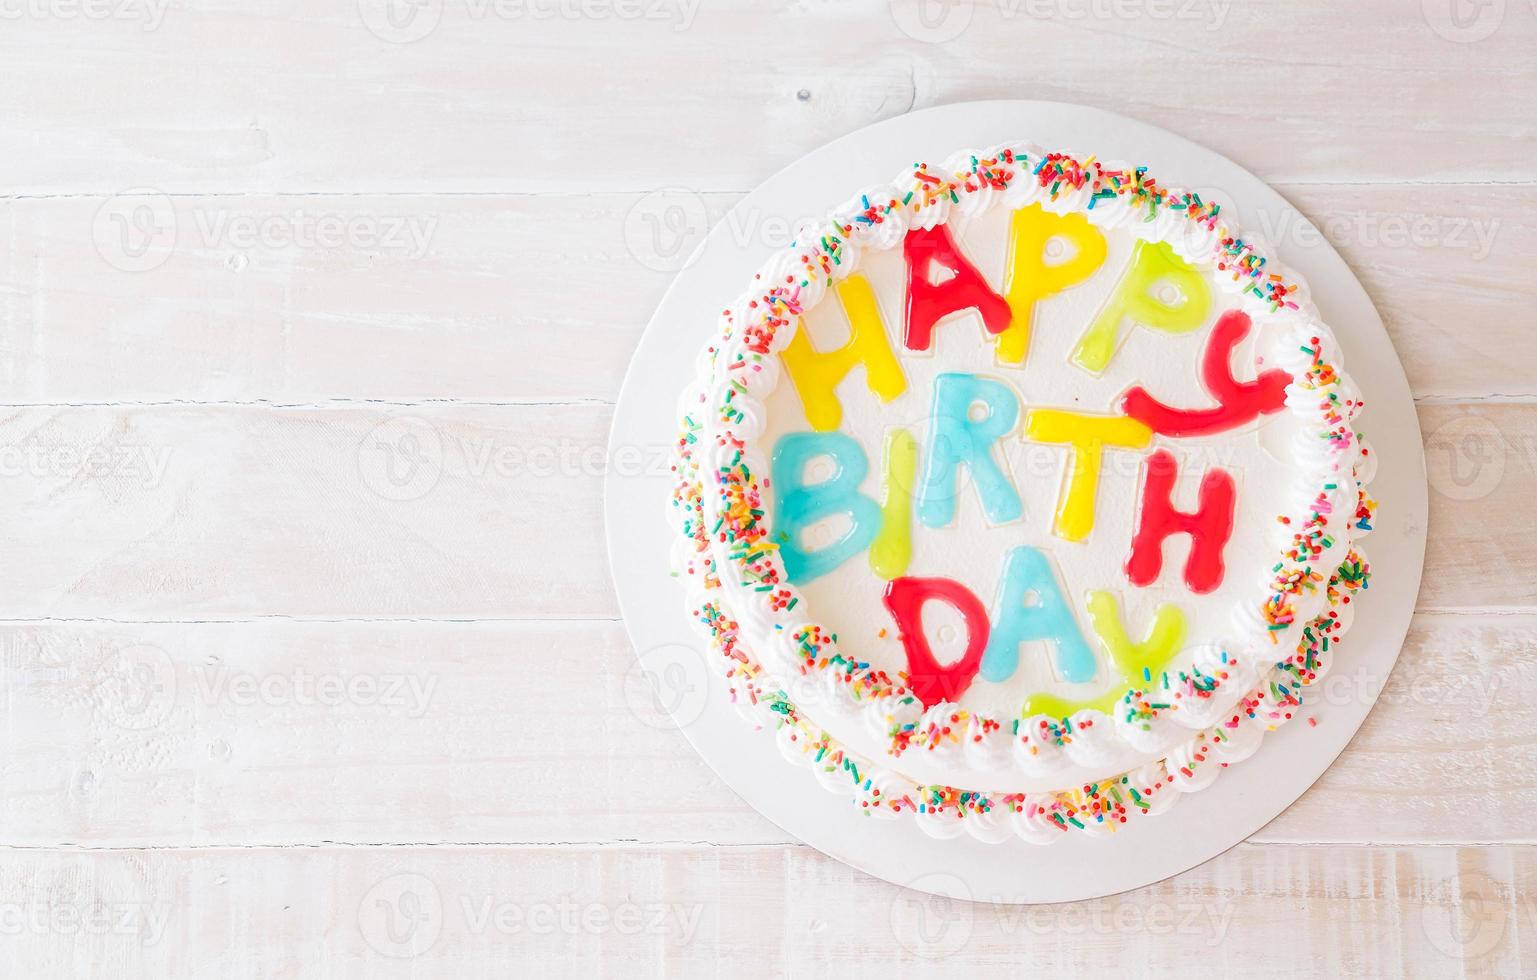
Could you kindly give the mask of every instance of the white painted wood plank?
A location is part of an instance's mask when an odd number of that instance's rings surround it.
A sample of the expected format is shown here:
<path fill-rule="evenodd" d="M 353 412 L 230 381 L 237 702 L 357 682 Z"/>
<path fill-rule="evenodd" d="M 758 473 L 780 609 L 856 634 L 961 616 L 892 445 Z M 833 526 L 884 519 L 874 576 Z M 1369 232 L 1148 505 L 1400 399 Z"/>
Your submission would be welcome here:
<path fill-rule="evenodd" d="M 0 799 L 0 839 L 13 844 L 248 844 L 660 840 L 783 841 L 783 835 L 722 787 L 655 703 L 618 623 L 544 624 L 299 623 L 261 622 L 229 624 L 35 625 L 5 627 L 5 794 Z"/>
<path fill-rule="evenodd" d="M 1425 446 L 1430 508 L 1426 561 L 1418 608 L 1423 610 L 1513 606 L 1528 607 L 1537 601 L 1537 576 L 1532 573 L 1537 557 L 1537 509 L 1532 508 L 1537 489 L 1537 405 L 1488 403 L 1473 405 L 1423 405 L 1419 413 Z"/>
<path fill-rule="evenodd" d="M 81 618 L 186 619 L 264 616 L 430 618 L 586 618 L 616 616 L 602 534 L 600 500 L 606 470 L 666 472 L 670 433 L 653 445 L 627 446 L 610 460 L 607 449 L 608 407 L 531 405 L 494 407 L 420 406 L 409 409 L 192 406 L 24 408 L 0 416 L 0 510 L 7 514 L 7 560 L 0 564 L 0 619 Z M 1537 492 L 1537 405 L 1488 403 L 1422 407 L 1433 487 L 1427 575 L 1419 600 L 1425 610 L 1537 605 L 1537 519 L 1528 503 Z"/>
<path fill-rule="evenodd" d="M 623 228 L 635 195 L 556 197 L 152 197 L 0 201 L 0 403 L 201 400 L 312 402 L 334 398 L 408 400 L 456 398 L 491 402 L 615 397 L 625 365 L 669 278 L 638 262 L 625 247 Z M 165 237 L 140 233 L 140 227 L 169 229 Z"/>
<path fill-rule="evenodd" d="M 617 194 L 534 196 L 158 196 L 0 201 L 0 404 L 133 402 L 170 400 L 314 402 L 335 399 L 515 401 L 615 398 L 625 366 L 658 300 L 709 221 L 726 213 L 738 195 L 677 193 L 659 195 Z M 1537 394 L 1537 288 L 1525 264 L 1537 247 L 1537 184 L 1519 185 L 1295 185 L 1282 188 L 1344 254 L 1379 305 L 1418 396 L 1441 398 Z M 730 231 L 763 255 L 789 241 L 792 216 L 750 215 Z M 1317 243 L 1308 229 L 1272 214 L 1239 212 L 1244 222 L 1289 254 Z M 723 304 L 738 285 L 722 283 Z"/>
<path fill-rule="evenodd" d="M 1132 893 L 1085 903 L 1025 908 L 926 897 L 869 878 L 805 848 L 579 849 L 402 848 L 162 851 L 101 853 L 9 852 L 0 862 L 0 884 L 7 898 L 7 955 L 16 976 L 144 976 L 266 980 L 270 978 L 565 977 L 952 976 L 980 973 L 1154 977 L 1176 962 L 1181 977 L 1231 976 L 1237 963 L 1246 975 L 1455 977 L 1526 975 L 1537 955 L 1537 907 L 1531 889 L 1537 858 L 1532 848 L 1284 848 L 1244 845 L 1183 876 Z"/>
<path fill-rule="evenodd" d="M 1420 614 L 1415 617 L 1400 659 L 1386 683 L 1345 663 L 1319 689 L 1315 716 L 1320 730 L 1331 723 L 1330 707 L 1355 699 L 1377 697 L 1376 706 L 1343 755 L 1297 803 L 1253 838 L 1271 843 L 1341 839 L 1363 843 L 1466 841 L 1537 842 L 1537 821 L 1530 816 L 1537 805 L 1537 783 L 1523 776 L 1537 765 L 1537 619 L 1529 615 L 1470 615 Z"/>
<path fill-rule="evenodd" d="M 961 3 L 964 19 L 922 27 L 908 1 L 651 0 L 552 5 L 430 0 L 417 20 L 397 30 L 358 12 L 383 9 L 385 0 L 335 4 L 131 1 L 83 7 L 121 13 L 87 17 L 76 4 L 29 4 L 0 37 L 8 83 L 0 88 L 9 151 L 0 155 L 0 186 L 20 194 L 111 193 L 146 184 L 166 192 L 635 190 L 667 185 L 742 191 L 807 151 L 862 125 L 909 110 L 966 99 L 1024 96 L 1082 102 L 1135 115 L 1206 143 L 1272 180 L 1532 178 L 1537 21 L 1523 3 L 1489 5 L 1461 28 L 1441 9 L 1407 10 L 1396 0 L 1276 8 L 1259 0 L 1193 0 L 1177 3 Z M 397 38 L 434 28 L 420 40 L 394 45 L 369 29 Z"/>
<path fill-rule="evenodd" d="M 787 842 L 783 834 L 723 788 L 658 708 L 618 624 L 268 623 L 12 624 L 0 627 L 5 739 L 0 841 L 29 845 L 137 846 L 427 843 L 702 842 L 733 845 Z M 1537 765 L 1537 616 L 1430 615 L 1417 618 L 1399 666 L 1386 684 L 1343 663 L 1317 694 L 1319 730 L 1331 724 L 1331 710 L 1348 701 L 1378 697 L 1377 707 L 1346 753 L 1311 791 L 1254 839 L 1272 842 L 1537 843 L 1537 786 L 1521 775 Z M 709 668 L 701 662 L 687 683 L 707 686 Z"/>
<path fill-rule="evenodd" d="M 23 409 L 0 419 L 0 491 L 14 578 L 0 602 L 0 617 L 198 618 L 279 614 L 310 617 L 549 617 L 610 615 L 614 609 L 602 536 L 600 503 L 608 409 L 537 406 L 487 409 L 425 408 L 407 416 L 374 409 L 295 409 L 178 407 Z M 639 447 L 622 465 L 666 467 L 664 447 Z"/>

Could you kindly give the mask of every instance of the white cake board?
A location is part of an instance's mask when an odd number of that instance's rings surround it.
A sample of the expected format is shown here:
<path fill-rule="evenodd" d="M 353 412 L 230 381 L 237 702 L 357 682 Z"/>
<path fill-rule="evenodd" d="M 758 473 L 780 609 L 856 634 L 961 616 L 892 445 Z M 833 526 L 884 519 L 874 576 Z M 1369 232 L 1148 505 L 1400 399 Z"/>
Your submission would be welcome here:
<path fill-rule="evenodd" d="M 1258 753 L 1161 815 L 1133 820 L 1108 838 L 1068 835 L 1052 846 L 931 839 L 910 819 L 883 821 L 865 817 L 845 798 L 822 789 L 808 769 L 785 762 L 768 732 L 754 730 L 733 711 L 702 641 L 686 621 L 682 586 L 669 575 L 668 558 L 679 521 L 668 512 L 671 478 L 657 467 L 611 467 L 606 489 L 607 538 L 620 606 L 643 669 L 688 740 L 728 786 L 786 833 L 871 875 L 931 894 L 1002 903 L 1047 903 L 1099 897 L 1147 885 L 1199 865 L 1254 834 L 1303 794 L 1337 757 L 1365 719 L 1397 658 L 1411 620 L 1423 564 L 1427 518 L 1427 490 L 1420 430 L 1407 381 L 1377 312 L 1345 262 L 1277 192 L 1226 158 L 1161 129 L 1099 110 L 1058 103 L 998 100 L 945 106 L 880 122 L 818 149 L 765 181 L 713 229 L 662 300 L 629 367 L 615 415 L 610 448 L 614 460 L 654 454 L 676 438 L 678 394 L 693 377 L 697 353 L 715 331 L 718 313 L 738 295 L 779 242 L 766 229 L 825 213 L 865 186 L 886 182 L 916 161 L 938 162 L 959 148 L 981 149 L 1010 140 L 1148 166 L 1164 184 L 1194 189 L 1236 211 L 1240 226 L 1306 280 L 1324 319 L 1337 333 L 1346 366 L 1368 403 L 1359 425 L 1381 458 L 1372 490 L 1382 502 L 1375 530 L 1363 543 L 1374 573 L 1321 697 L 1309 697 L 1303 716 L 1316 712 L 1316 728 L 1303 717 L 1267 736 Z"/>

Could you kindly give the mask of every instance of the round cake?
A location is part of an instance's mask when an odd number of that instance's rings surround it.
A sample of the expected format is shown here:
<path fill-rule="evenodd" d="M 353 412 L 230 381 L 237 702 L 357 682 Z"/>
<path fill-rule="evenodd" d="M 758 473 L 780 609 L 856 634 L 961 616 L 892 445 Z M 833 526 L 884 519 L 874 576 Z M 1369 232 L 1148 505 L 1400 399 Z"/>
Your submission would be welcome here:
<path fill-rule="evenodd" d="M 932 836 L 1049 843 L 1067 833 L 1100 834 L 1167 807 L 1257 751 L 1265 733 L 1290 720 L 1332 664 L 1369 570 L 1357 542 L 1372 527 L 1371 452 L 1352 427 L 1363 405 L 1301 281 L 1249 243 L 1218 207 L 1136 168 L 1020 143 L 956 155 L 861 192 L 770 260 L 722 316 L 682 400 L 671 518 L 680 532 L 672 561 L 738 710 L 776 738 L 783 754 L 871 817 L 914 819 Z"/>

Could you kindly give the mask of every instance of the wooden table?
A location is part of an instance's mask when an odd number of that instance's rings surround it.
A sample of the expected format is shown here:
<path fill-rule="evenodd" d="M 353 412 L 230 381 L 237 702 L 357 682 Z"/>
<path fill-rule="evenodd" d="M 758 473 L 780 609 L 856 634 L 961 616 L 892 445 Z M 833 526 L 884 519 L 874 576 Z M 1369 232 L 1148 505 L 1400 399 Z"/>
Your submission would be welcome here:
<path fill-rule="evenodd" d="M 1530 1 L 989 0 L 919 17 L 910 0 L 423 0 L 388 19 L 383 1 L 5 0 L 0 9 L 0 476 L 4 747 L 0 751 L 0 941 L 9 977 L 141 977 L 856 976 L 1154 972 L 1508 975 L 1537 969 L 1537 480 L 1537 10 Z M 1317 787 L 1248 844 L 1171 882 L 1100 902 L 1030 911 L 929 901 L 867 878 L 790 841 L 721 787 L 676 732 L 647 724 L 603 556 L 600 502 L 610 408 L 634 341 L 694 236 L 756 182 L 825 140 L 916 107 L 987 97 L 1075 100 L 1144 118 L 1217 149 L 1272 182 L 1326 232 L 1370 289 L 1410 374 L 1426 435 L 1433 495 L 1426 580 L 1408 645 L 1368 724 Z M 626 465 L 653 465 L 663 447 L 642 447 Z M 749 225 L 768 251 L 782 229 Z"/>

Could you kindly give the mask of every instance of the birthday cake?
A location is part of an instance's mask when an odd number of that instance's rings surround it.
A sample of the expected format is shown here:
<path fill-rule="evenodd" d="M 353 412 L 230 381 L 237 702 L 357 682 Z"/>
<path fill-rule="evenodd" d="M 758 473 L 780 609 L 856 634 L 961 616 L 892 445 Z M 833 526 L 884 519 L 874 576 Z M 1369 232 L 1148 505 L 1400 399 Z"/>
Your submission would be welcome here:
<path fill-rule="evenodd" d="M 672 560 L 737 709 L 775 738 L 782 753 L 871 817 L 913 819 L 932 836 L 1047 843 L 1070 833 L 1102 834 L 1167 807 L 1257 751 L 1265 734 L 1295 717 L 1333 663 L 1369 569 L 1357 543 L 1371 528 L 1373 455 L 1352 427 L 1363 405 L 1301 281 L 1249 243 L 1216 204 L 1163 185 L 1144 169 L 1014 144 L 912 167 L 890 184 L 864 190 L 769 261 L 720 319 L 682 401 L 671 518 L 680 532 Z"/>

